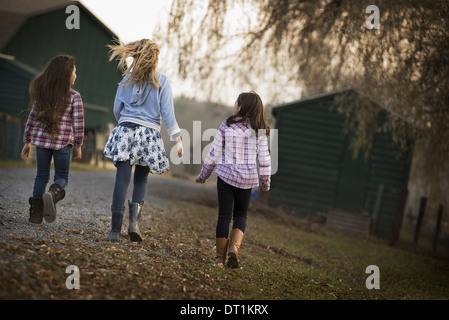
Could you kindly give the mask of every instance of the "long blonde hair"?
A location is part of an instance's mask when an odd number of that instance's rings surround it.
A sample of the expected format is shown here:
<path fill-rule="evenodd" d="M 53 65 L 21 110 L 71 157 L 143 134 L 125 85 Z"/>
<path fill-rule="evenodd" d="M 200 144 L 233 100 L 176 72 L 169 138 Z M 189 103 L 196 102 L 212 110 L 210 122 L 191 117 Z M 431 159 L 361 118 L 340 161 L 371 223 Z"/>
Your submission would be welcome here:
<path fill-rule="evenodd" d="M 117 39 L 114 44 L 106 46 L 110 48 L 110 56 L 109 61 L 116 59 L 118 62 L 118 68 L 122 71 L 124 76 L 130 73 L 130 77 L 123 83 L 127 86 L 134 84 L 141 86 L 146 82 L 158 89 L 161 84 L 157 75 L 156 70 L 158 62 L 159 48 L 157 44 L 151 40 L 146 39 L 136 41 L 125 44 Z M 128 67 L 127 60 L 128 58 L 132 58 L 132 63 Z"/>

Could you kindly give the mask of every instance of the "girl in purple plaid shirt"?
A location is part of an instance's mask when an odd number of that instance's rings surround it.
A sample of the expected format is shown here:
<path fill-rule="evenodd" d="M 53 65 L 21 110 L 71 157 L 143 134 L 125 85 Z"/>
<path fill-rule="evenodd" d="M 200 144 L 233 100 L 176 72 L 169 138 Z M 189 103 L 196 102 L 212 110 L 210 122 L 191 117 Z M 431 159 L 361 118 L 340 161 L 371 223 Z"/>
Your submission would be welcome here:
<path fill-rule="evenodd" d="M 215 266 L 221 266 L 225 265 L 231 268 L 239 268 L 239 249 L 242 243 L 247 221 L 247 212 L 251 196 L 252 187 L 259 187 L 259 179 L 262 191 L 268 191 L 270 187 L 271 163 L 267 139 L 270 130 L 264 110 L 262 100 L 256 92 L 253 91 L 239 95 L 235 103 L 233 115 L 222 123 L 213 142 L 209 153 L 204 162 L 201 172 L 196 178 L 196 183 L 204 183 L 209 177 L 214 169 L 217 176 L 217 187 L 219 211 L 216 229 L 216 253 Z M 229 225 L 233 218 L 233 225 L 229 239 Z M 259 174 L 257 170 L 257 164 L 259 168 Z"/>
<path fill-rule="evenodd" d="M 56 203 L 64 198 L 68 179 L 72 147 L 75 146 L 75 159 L 80 160 L 82 156 L 81 146 L 84 138 L 84 121 L 83 104 L 79 93 L 72 89 L 76 79 L 75 57 L 64 55 L 53 57 L 45 68 L 30 84 L 30 95 L 33 106 L 27 121 L 24 133 L 24 146 L 21 153 L 22 160 L 26 160 L 29 156 L 32 143 L 36 148 L 37 173 L 34 182 L 33 195 L 29 198 L 30 210 L 30 223 L 40 224 L 44 217 L 47 222 L 53 222 L 56 218 Z M 50 166 L 53 157 L 55 170 L 54 182 L 46 193 L 45 189 L 50 177 Z"/>

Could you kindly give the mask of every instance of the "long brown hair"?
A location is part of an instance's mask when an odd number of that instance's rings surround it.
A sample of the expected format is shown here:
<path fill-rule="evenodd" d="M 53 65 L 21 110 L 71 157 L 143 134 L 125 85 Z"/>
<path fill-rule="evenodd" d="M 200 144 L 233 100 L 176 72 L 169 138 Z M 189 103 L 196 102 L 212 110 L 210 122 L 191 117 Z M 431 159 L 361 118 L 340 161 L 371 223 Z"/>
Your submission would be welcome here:
<path fill-rule="evenodd" d="M 158 89 L 161 84 L 157 75 L 156 69 L 158 64 L 159 48 L 157 44 L 151 40 L 146 39 L 136 41 L 125 44 L 119 40 L 115 40 L 115 44 L 106 46 L 110 48 L 110 56 L 109 61 L 116 59 L 118 62 L 118 68 L 122 71 L 124 76 L 131 72 L 130 77 L 123 83 L 128 86 L 135 83 L 141 87 L 146 82 Z M 127 66 L 127 59 L 132 58 L 131 65 Z"/>
<path fill-rule="evenodd" d="M 266 129 L 266 134 L 268 137 L 270 133 L 270 129 L 264 109 L 263 103 L 259 95 L 253 91 L 249 92 L 241 93 L 238 97 L 236 101 L 237 106 L 240 107 L 239 111 L 234 115 L 230 116 L 227 120 L 227 125 L 229 126 L 233 123 L 249 121 L 251 126 L 251 128 L 255 130 L 257 137 L 259 129 Z"/>
<path fill-rule="evenodd" d="M 35 77 L 30 84 L 29 91 L 32 105 L 35 104 L 36 119 L 43 124 L 45 130 L 51 135 L 59 133 L 59 125 L 60 118 L 68 107 L 69 102 L 69 94 L 71 87 L 71 78 L 75 65 L 75 57 L 66 55 L 60 55 L 52 58 L 42 72 Z"/>

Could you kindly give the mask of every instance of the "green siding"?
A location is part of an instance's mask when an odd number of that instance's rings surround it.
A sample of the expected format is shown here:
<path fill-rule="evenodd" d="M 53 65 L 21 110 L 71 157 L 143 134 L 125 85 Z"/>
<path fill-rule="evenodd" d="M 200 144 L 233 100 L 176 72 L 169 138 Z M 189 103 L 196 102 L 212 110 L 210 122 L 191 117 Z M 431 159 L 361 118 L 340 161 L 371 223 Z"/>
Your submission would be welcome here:
<path fill-rule="evenodd" d="M 22 111 L 28 107 L 29 103 L 28 85 L 34 74 L 27 72 L 12 62 L 6 59 L 0 58 L 0 113 L 4 113 L 21 118 L 26 118 L 27 114 Z"/>
<path fill-rule="evenodd" d="M 118 82 L 121 80 L 121 73 L 117 70 L 115 62 L 108 62 L 108 50 L 105 45 L 112 43 L 113 35 L 108 30 L 102 27 L 99 23 L 81 4 L 76 4 L 80 9 L 80 29 L 74 29 L 70 30 L 65 27 L 65 21 L 69 15 L 65 13 L 65 6 L 55 10 L 29 17 L 16 32 L 6 45 L 2 49 L 2 53 L 14 56 L 19 60 L 41 71 L 51 58 L 59 54 L 67 54 L 75 56 L 77 69 L 77 78 L 74 89 L 80 92 L 84 102 L 95 105 L 106 107 L 108 121 L 115 122 L 112 112 L 113 103 Z M 97 121 L 103 123 L 103 114 Z M 92 117 L 97 117 L 96 112 L 91 112 Z"/>
<path fill-rule="evenodd" d="M 335 192 L 339 177 L 339 165 L 342 155 L 342 149 L 345 142 L 342 133 L 343 117 L 329 112 L 332 105 L 332 99 L 321 101 L 311 101 L 298 108 L 288 108 L 278 113 L 276 120 L 276 126 L 278 130 L 279 156 L 278 161 L 279 165 L 277 173 L 272 177 L 272 200 L 275 205 L 280 205 L 289 209 L 294 209 L 302 214 L 309 215 L 314 214 L 318 211 L 322 211 L 333 205 L 336 196 Z"/>
<path fill-rule="evenodd" d="M 27 111 L 29 103 L 28 87 L 33 76 L 39 71 L 43 69 L 51 58 L 60 54 L 72 55 L 76 58 L 77 78 L 74 89 L 81 93 L 84 105 L 86 134 L 85 146 L 95 150 L 91 153 L 83 151 L 83 161 L 89 162 L 92 154 L 97 154 L 95 148 L 101 148 L 102 134 L 106 132 L 108 123 L 116 123 L 113 113 L 113 104 L 118 83 L 121 79 L 121 73 L 117 68 L 116 62 L 108 62 L 108 46 L 116 36 L 108 29 L 79 2 L 69 2 L 59 7 L 27 17 L 7 42 L 0 49 L 1 53 L 16 57 L 13 62 L 0 58 L 0 128 L 1 132 L 0 147 L 0 158 L 20 158 L 20 151 L 22 147 L 23 123 L 28 115 Z M 80 29 L 67 29 L 65 23 L 69 14 L 64 13 L 68 4 L 76 4 L 80 10 Z"/>
<path fill-rule="evenodd" d="M 23 133 L 25 120 L 28 114 L 26 111 L 28 107 L 29 103 L 28 84 L 35 73 L 28 67 L 14 61 L 1 57 L 0 60 L 0 147 L 0 159 L 20 160 L 20 155 L 23 144 Z"/>
<path fill-rule="evenodd" d="M 362 212 L 366 210 L 364 206 L 369 176 L 369 164 L 363 156 L 363 151 L 359 152 L 358 156 L 354 159 L 352 150 L 349 146 L 349 137 L 347 137 L 345 146 L 344 147 L 344 156 L 340 165 L 340 171 L 339 182 L 337 186 L 335 207 L 353 212 Z"/>
<path fill-rule="evenodd" d="M 387 134 L 383 133 L 376 136 L 374 141 L 373 148 L 370 158 L 370 178 L 367 191 L 366 207 L 369 212 L 373 211 L 374 205 L 379 184 L 384 184 L 383 195 L 378 217 L 373 228 L 377 234 L 384 235 L 390 235 L 399 203 L 401 190 L 407 187 L 411 162 L 411 154 L 402 154 L 398 146 L 394 145 L 390 137 Z"/>
<path fill-rule="evenodd" d="M 360 213 L 365 212 L 373 216 L 379 184 L 384 184 L 382 200 L 373 230 L 376 234 L 387 235 L 391 233 L 398 206 L 400 191 L 407 186 L 411 160 L 411 154 L 402 154 L 399 147 L 393 143 L 391 136 L 385 133 L 376 134 L 370 156 L 365 160 L 362 150 L 357 158 L 353 158 L 349 143 L 351 134 L 344 134 L 345 116 L 337 112 L 334 103 L 334 98 L 339 92 L 302 100 L 273 108 L 273 113 L 276 118 L 276 129 L 278 129 L 278 171 L 272 178 L 272 190 L 269 203 L 295 212 L 300 215 L 312 216 L 325 220 L 329 208 L 337 208 Z M 381 107 L 373 104 L 373 107 Z"/>

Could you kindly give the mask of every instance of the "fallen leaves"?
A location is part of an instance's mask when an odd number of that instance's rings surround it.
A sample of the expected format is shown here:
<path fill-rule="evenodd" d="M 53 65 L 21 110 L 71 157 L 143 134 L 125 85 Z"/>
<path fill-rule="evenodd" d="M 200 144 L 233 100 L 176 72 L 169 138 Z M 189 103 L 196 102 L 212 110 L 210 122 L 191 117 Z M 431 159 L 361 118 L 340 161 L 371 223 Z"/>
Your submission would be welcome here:
<path fill-rule="evenodd" d="M 131 243 L 126 233 L 122 233 L 120 243 L 102 242 L 103 232 L 91 232 L 92 228 L 67 228 L 61 233 L 51 232 L 46 240 L 36 240 L 25 235 L 9 235 L 6 240 L 0 241 L 0 262 L 1 266 L 0 277 L 4 285 L 0 292 L 0 298 L 18 299 L 47 299 L 51 298 L 64 299 L 158 299 L 211 298 L 210 291 L 216 291 L 220 298 L 224 292 L 214 289 L 203 281 L 214 283 L 216 280 L 209 270 L 212 264 L 213 241 L 201 234 L 212 226 L 203 226 L 204 230 L 195 230 L 194 226 L 188 223 L 188 211 L 184 207 L 181 215 L 178 207 L 172 205 L 162 211 L 146 211 L 141 228 L 146 239 L 141 243 Z M 64 286 L 68 275 L 64 270 L 70 265 L 77 265 L 80 273 L 80 290 L 69 290 Z"/>

